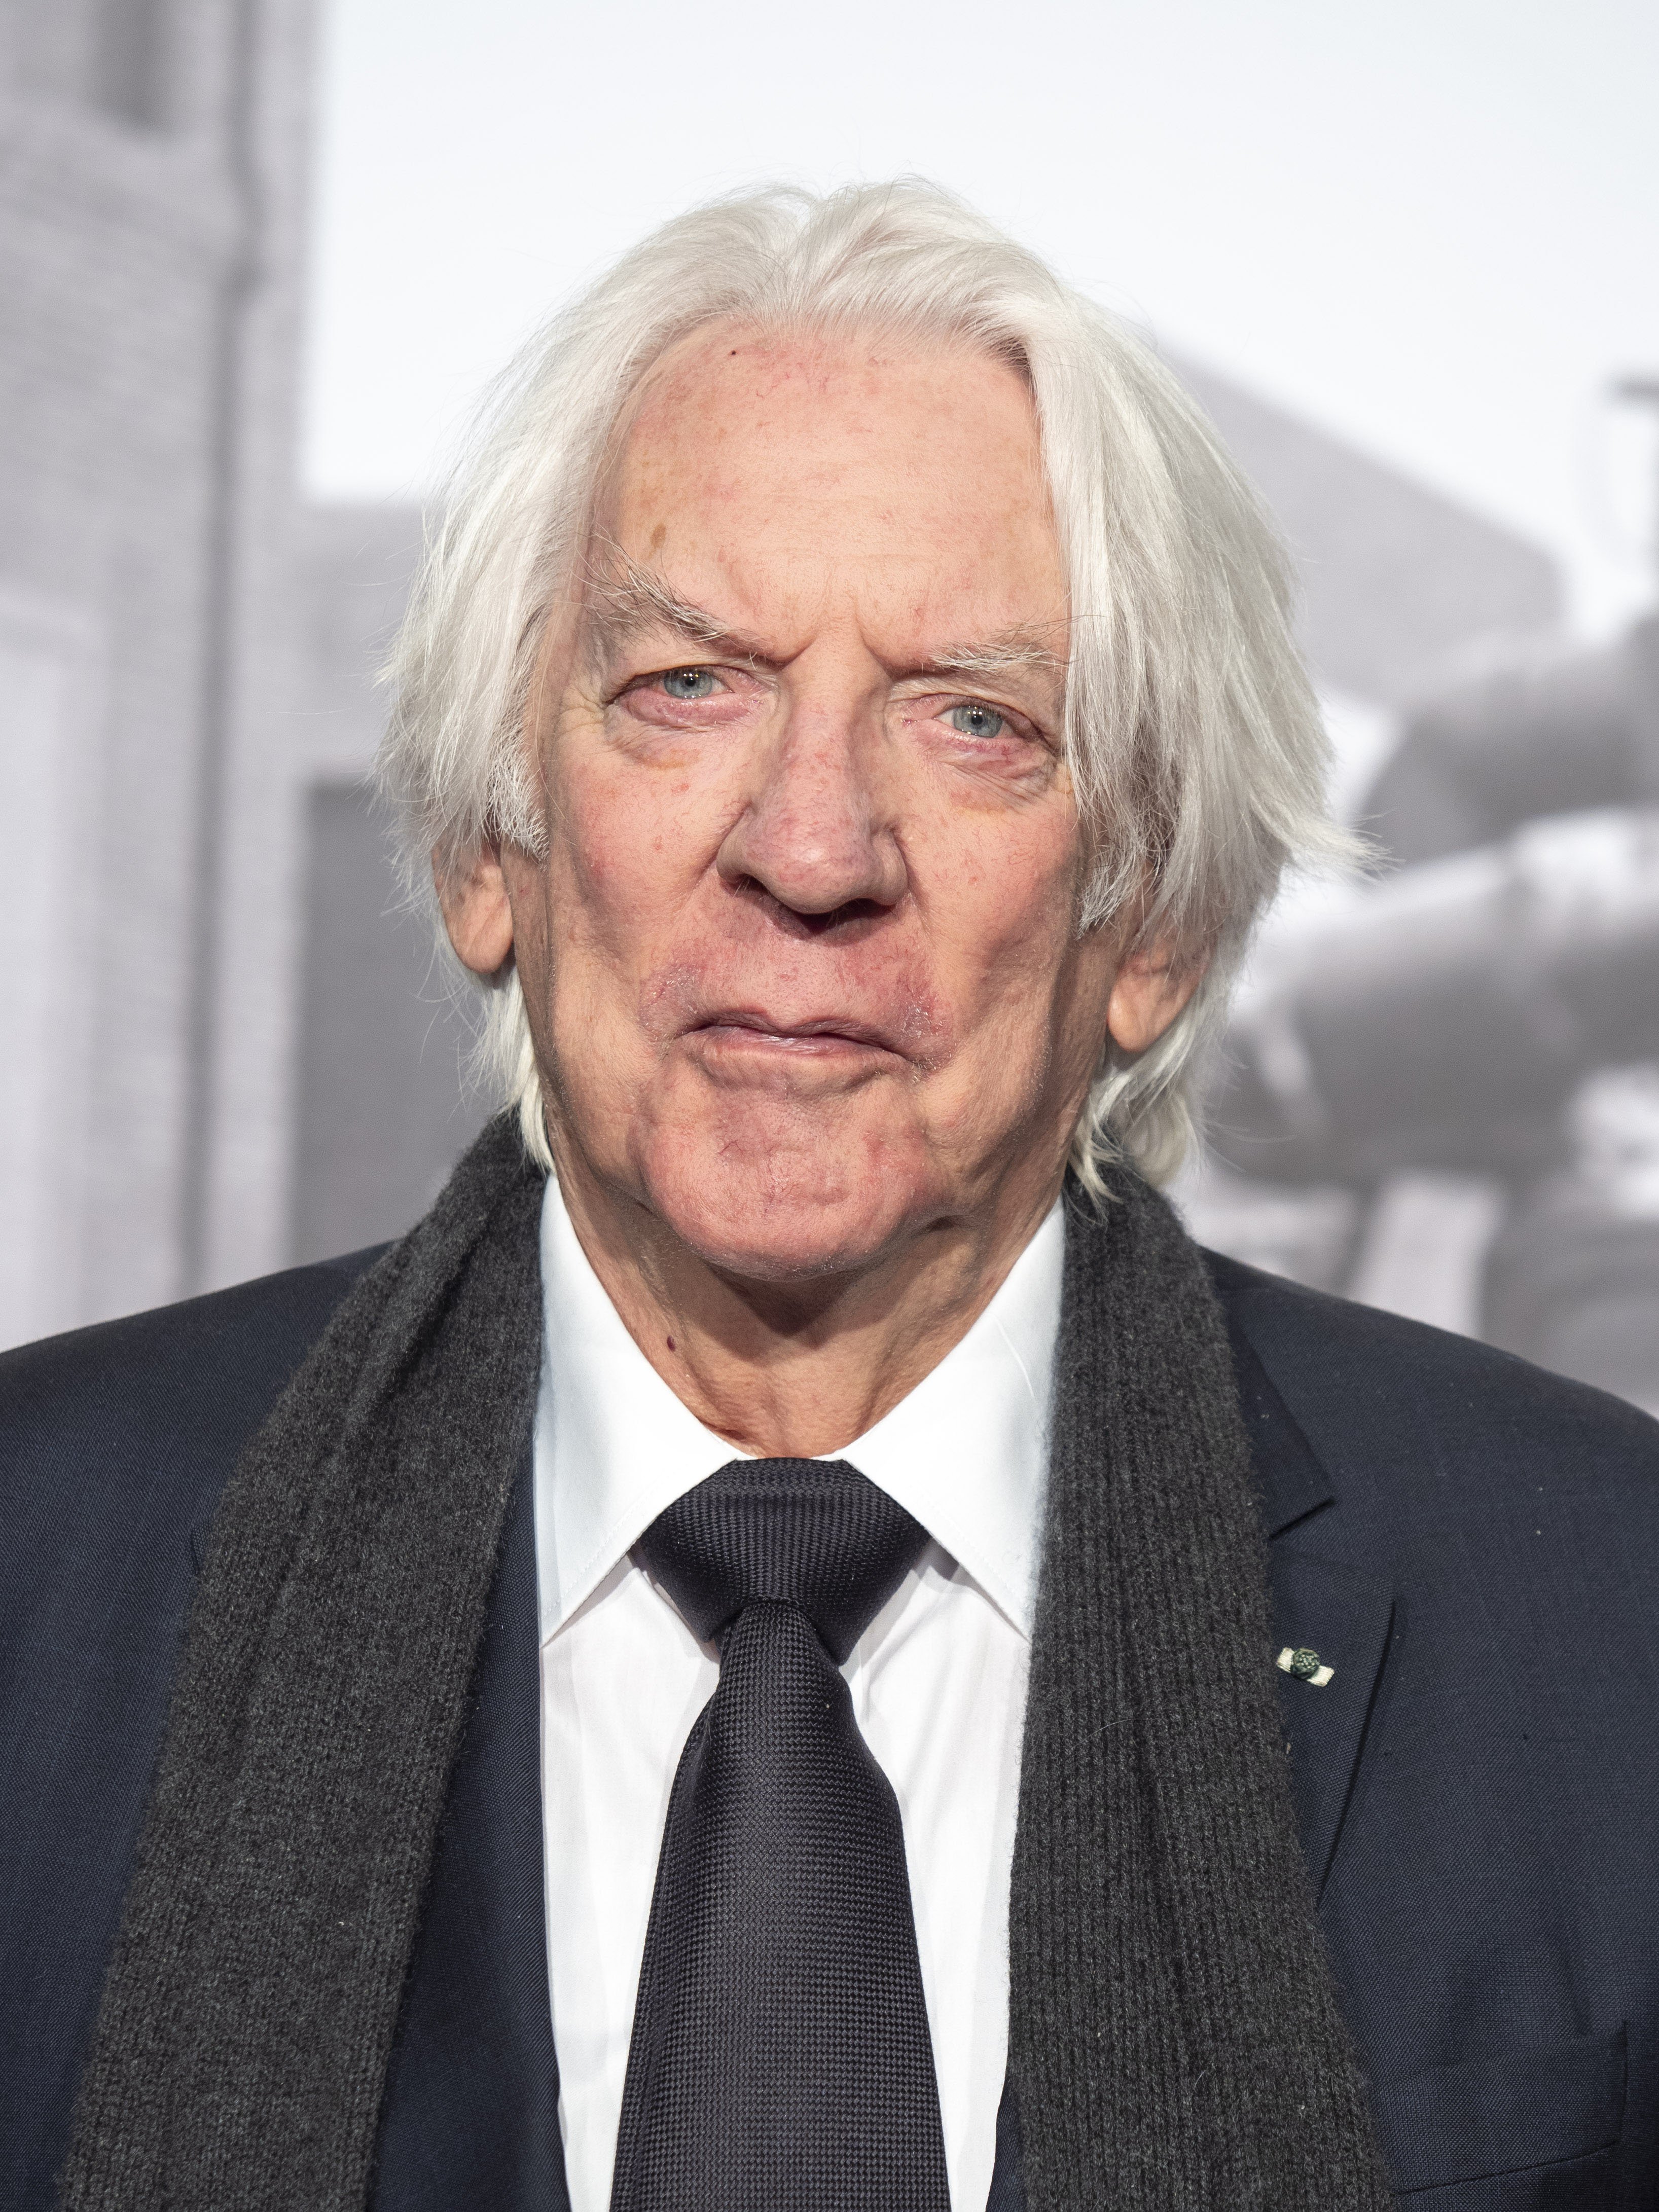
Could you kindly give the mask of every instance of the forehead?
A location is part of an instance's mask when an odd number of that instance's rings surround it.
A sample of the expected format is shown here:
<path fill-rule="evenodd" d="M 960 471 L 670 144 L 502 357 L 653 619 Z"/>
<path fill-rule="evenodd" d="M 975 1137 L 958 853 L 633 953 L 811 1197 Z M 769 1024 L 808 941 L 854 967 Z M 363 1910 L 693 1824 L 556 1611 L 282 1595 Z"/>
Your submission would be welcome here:
<path fill-rule="evenodd" d="M 671 578 L 678 591 L 729 618 L 799 620 L 806 609 L 851 604 L 868 621 L 963 635 L 1064 621 L 1066 592 L 1034 408 L 1024 376 L 1006 361 L 951 343 L 908 343 L 863 334 L 762 333 L 738 325 L 716 325 L 681 342 L 654 367 L 619 424 L 595 518 L 598 538 Z"/>

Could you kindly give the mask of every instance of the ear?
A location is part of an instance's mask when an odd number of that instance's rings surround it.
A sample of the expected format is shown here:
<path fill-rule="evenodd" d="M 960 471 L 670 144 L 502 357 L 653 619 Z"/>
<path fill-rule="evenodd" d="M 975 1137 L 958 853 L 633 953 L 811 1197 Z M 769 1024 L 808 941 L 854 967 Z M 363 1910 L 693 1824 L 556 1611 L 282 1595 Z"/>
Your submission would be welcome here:
<path fill-rule="evenodd" d="M 492 842 L 482 844 L 465 873 L 457 876 L 441 868 L 436 853 L 433 860 L 434 882 L 450 943 L 464 965 L 479 976 L 495 975 L 507 961 L 514 947 L 514 922 L 499 845 Z"/>
<path fill-rule="evenodd" d="M 1119 968 L 1108 1005 L 1108 1027 L 1114 1043 L 1126 1054 L 1137 1055 L 1155 1044 L 1185 1007 L 1203 976 L 1207 962 L 1179 957 L 1177 947 L 1172 939 L 1161 939 L 1128 952 Z"/>

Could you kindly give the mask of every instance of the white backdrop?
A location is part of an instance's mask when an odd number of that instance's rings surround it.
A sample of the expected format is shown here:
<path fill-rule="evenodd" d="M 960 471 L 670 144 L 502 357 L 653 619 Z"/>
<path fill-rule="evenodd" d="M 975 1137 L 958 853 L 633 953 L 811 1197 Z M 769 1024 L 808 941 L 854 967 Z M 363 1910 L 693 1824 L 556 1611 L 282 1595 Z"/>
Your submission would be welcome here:
<path fill-rule="evenodd" d="M 1649 436 L 1600 404 L 1608 375 L 1659 361 L 1659 9 L 1644 0 L 1050 0 L 853 1 L 811 9 L 766 0 L 636 0 L 626 6 L 539 0 L 334 0 L 325 21 L 306 464 L 311 489 L 329 498 L 417 495 L 479 386 L 545 307 L 650 225 L 694 199 L 769 175 L 821 183 L 919 170 L 959 191 L 1158 337 L 1536 538 L 1565 562 L 1578 627 L 1606 631 L 1642 599 L 1648 584 L 1629 541 L 1647 520 Z"/>

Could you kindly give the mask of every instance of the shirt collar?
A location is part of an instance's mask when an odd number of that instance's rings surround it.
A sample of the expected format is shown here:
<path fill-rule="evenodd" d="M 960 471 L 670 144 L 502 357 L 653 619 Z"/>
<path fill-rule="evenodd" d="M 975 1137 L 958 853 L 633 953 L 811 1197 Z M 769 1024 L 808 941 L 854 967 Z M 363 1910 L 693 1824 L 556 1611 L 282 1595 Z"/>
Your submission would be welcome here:
<path fill-rule="evenodd" d="M 622 1561 L 647 1527 L 680 1496 L 742 1453 L 695 1418 L 637 1347 L 580 1247 L 554 1176 L 548 1177 L 540 1226 L 544 1351 L 535 1432 L 536 1528 L 543 1641 L 558 1631 Z M 1030 1636 L 1046 1475 L 1048 1431 L 1063 1259 L 1063 1217 L 1055 1204 L 974 1327 L 902 1401 L 836 1457 L 847 1459 L 908 1510 L 1024 1634 Z"/>

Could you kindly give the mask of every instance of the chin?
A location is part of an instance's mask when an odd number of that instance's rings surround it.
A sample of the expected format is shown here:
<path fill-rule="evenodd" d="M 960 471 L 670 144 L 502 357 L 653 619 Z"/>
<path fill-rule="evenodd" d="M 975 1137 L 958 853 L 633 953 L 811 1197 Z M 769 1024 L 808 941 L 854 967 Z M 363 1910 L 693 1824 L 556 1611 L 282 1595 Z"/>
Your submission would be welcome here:
<path fill-rule="evenodd" d="M 804 1280 L 866 1267 L 938 1213 L 935 1194 L 915 1145 L 829 1139 L 819 1144 L 733 1145 L 723 1133 L 720 1139 L 651 1148 L 639 1164 L 652 1210 L 702 1261 L 725 1273 L 757 1281 Z"/>

